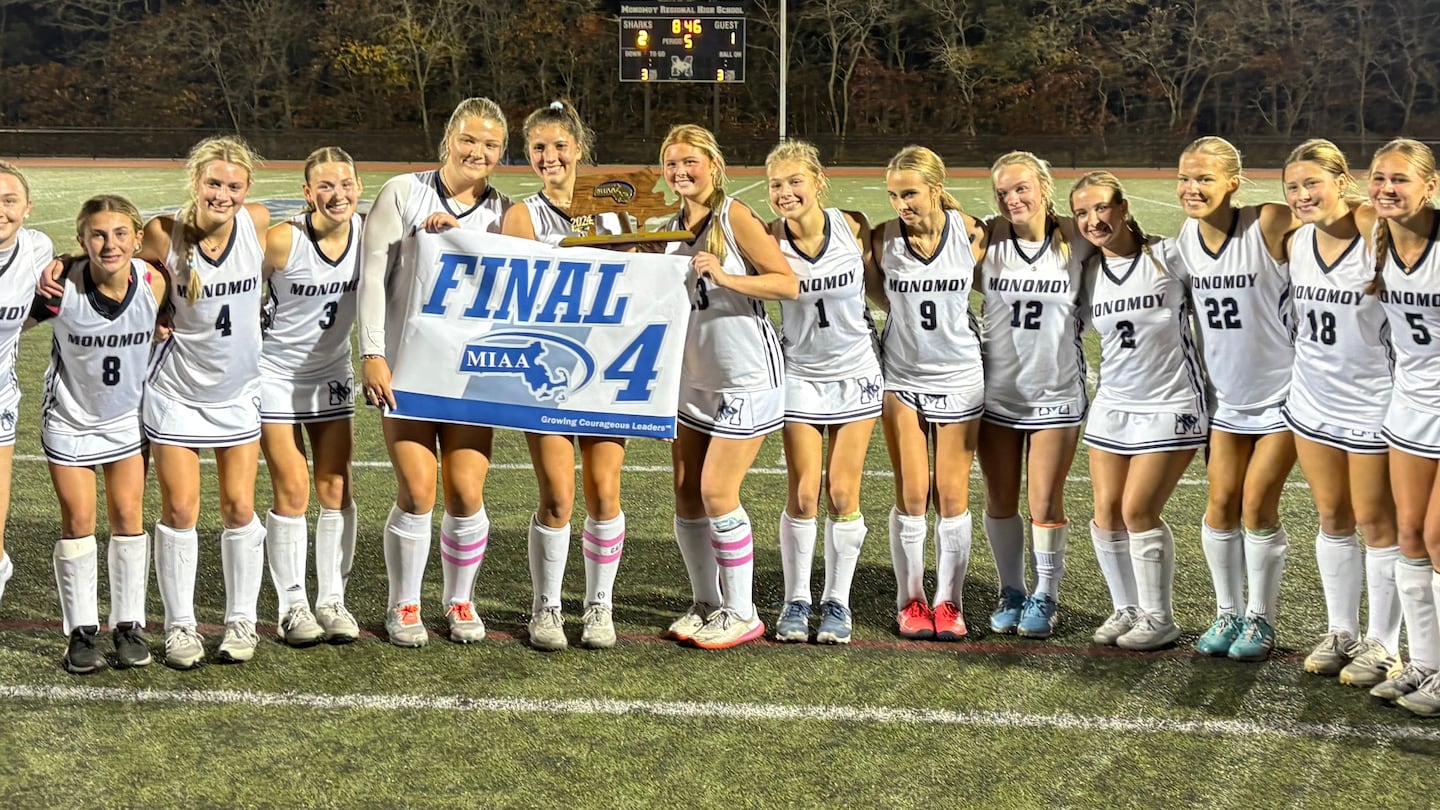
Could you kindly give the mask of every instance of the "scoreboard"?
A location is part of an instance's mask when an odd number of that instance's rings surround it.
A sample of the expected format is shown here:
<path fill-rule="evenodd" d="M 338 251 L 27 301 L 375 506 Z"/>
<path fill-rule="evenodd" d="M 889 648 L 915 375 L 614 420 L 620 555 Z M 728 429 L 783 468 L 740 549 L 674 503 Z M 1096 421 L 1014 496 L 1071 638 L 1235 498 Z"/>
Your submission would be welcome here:
<path fill-rule="evenodd" d="M 745 19 L 742 4 L 732 2 L 654 4 L 622 2 L 620 16 L 620 80 L 632 82 L 701 82 L 718 83 L 745 82 Z"/>

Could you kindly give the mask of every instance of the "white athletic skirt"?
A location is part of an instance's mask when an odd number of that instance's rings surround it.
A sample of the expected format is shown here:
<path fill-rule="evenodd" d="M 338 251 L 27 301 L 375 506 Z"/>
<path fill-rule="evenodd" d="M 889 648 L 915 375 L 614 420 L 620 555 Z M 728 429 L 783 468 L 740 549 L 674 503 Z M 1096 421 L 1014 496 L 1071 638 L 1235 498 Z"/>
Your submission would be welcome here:
<path fill-rule="evenodd" d="M 1440 460 L 1440 416 L 1418 410 L 1398 396 L 1392 396 L 1383 424 L 1383 437 L 1390 447 L 1412 455 Z"/>
<path fill-rule="evenodd" d="M 1198 410 L 1189 410 L 1162 412 L 1139 412 L 1111 407 L 1099 398 L 1090 407 L 1083 439 L 1088 446 L 1118 455 L 1134 455 L 1202 448 L 1207 442 L 1208 424 L 1206 413 Z"/>
<path fill-rule="evenodd" d="M 823 381 L 804 379 L 786 374 L 784 417 L 786 421 L 820 425 L 843 424 L 880 417 L 883 403 L 883 379 L 877 366 L 874 370 L 853 376 Z"/>
<path fill-rule="evenodd" d="M 994 400 L 985 402 L 983 417 L 985 421 L 1022 430 L 1033 430 L 1063 428 L 1079 425 L 1084 421 L 1089 402 L 1083 392 L 1074 399 L 1056 401 L 1044 406 L 1018 406 Z"/>
<path fill-rule="evenodd" d="M 1292 396 L 1282 407 L 1282 416 L 1294 434 L 1298 437 L 1356 454 L 1384 454 L 1388 452 L 1388 446 L 1379 424 L 1362 425 L 1352 424 L 1339 424 L 1331 417 L 1327 417 L 1311 406 L 1308 399 Z"/>
<path fill-rule="evenodd" d="M 1212 428 L 1233 434 L 1246 435 L 1265 435 L 1284 431 L 1289 429 L 1281 412 L 1282 404 L 1278 404 L 1250 409 L 1238 409 L 1222 405 L 1216 405 L 1210 420 Z"/>
<path fill-rule="evenodd" d="M 19 406 L 21 396 L 18 384 L 13 381 L 0 386 L 0 446 L 12 446 L 16 443 Z"/>
<path fill-rule="evenodd" d="M 972 391 L 947 394 L 936 394 L 897 390 L 890 391 L 901 405 L 917 413 L 928 424 L 949 424 L 967 422 L 979 418 L 984 410 L 983 387 Z"/>
<path fill-rule="evenodd" d="M 211 403 L 195 403 L 171 398 L 147 386 L 142 407 L 144 429 L 147 439 L 153 443 L 195 448 L 236 446 L 258 440 L 260 433 L 260 412 L 261 406 L 260 383 L 256 379 L 235 399 Z"/>
<path fill-rule="evenodd" d="M 296 379 L 261 375 L 261 422 L 289 424 L 320 422 L 352 418 L 354 413 L 354 369 L 349 362 L 337 365 L 327 373 L 306 379 Z"/>
<path fill-rule="evenodd" d="M 682 385 L 679 391 L 678 410 L 677 416 L 679 423 L 698 432 L 717 437 L 735 439 L 747 439 L 765 435 L 782 428 L 784 420 L 785 389 L 781 387 L 756 391 L 708 391 L 689 386 Z"/>
<path fill-rule="evenodd" d="M 43 420 L 41 438 L 42 450 L 49 461 L 60 466 L 90 467 L 124 459 L 139 453 L 143 446 L 143 432 L 139 410 L 132 414 L 89 429 L 77 430 L 74 426 L 49 418 Z"/>

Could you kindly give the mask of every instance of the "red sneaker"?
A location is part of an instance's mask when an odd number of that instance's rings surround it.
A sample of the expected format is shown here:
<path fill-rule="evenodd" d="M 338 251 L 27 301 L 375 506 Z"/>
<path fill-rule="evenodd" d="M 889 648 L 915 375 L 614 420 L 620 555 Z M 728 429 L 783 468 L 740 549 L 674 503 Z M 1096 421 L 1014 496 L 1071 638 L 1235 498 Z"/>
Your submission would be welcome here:
<path fill-rule="evenodd" d="M 967 635 L 967 628 L 962 614 L 958 606 L 953 602 L 946 601 L 936 606 L 933 615 L 933 620 L 935 639 L 943 641 L 957 641 Z"/>
<path fill-rule="evenodd" d="M 897 621 L 899 634 L 904 637 L 915 639 L 929 639 L 935 635 L 935 626 L 931 610 L 923 600 L 913 600 L 897 613 Z"/>

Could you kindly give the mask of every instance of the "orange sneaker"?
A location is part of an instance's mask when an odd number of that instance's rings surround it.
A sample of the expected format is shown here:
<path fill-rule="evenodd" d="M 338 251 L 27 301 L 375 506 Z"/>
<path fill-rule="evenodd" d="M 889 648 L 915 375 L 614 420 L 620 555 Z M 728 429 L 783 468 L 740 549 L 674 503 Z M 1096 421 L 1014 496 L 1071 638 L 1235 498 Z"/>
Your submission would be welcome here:
<path fill-rule="evenodd" d="M 934 632 L 936 640 L 947 641 L 957 641 L 967 635 L 967 628 L 962 614 L 958 606 L 953 602 L 946 601 L 941 603 L 935 607 L 933 615 Z"/>
<path fill-rule="evenodd" d="M 934 618 L 930 609 L 923 600 L 913 600 L 897 613 L 897 621 L 899 634 L 904 637 L 915 639 L 929 639 L 935 635 L 935 629 Z"/>

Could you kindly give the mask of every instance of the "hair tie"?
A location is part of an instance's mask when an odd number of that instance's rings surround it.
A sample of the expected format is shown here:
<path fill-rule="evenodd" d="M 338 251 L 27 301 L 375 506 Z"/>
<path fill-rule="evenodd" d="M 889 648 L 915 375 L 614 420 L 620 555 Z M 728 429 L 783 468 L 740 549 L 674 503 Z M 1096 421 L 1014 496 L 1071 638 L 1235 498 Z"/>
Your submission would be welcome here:
<path fill-rule="evenodd" d="M 563 102 L 557 100 L 553 101 L 549 104 L 549 109 L 554 111 L 561 112 L 564 110 L 564 106 Z"/>

